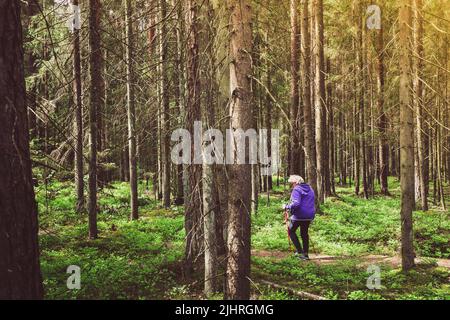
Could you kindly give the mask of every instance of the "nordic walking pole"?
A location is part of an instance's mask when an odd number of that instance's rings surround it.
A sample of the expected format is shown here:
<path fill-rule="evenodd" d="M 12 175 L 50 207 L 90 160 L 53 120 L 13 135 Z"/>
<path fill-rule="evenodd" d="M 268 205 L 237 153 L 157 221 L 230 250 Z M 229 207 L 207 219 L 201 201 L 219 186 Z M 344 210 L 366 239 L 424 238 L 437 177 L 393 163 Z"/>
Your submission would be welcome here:
<path fill-rule="evenodd" d="M 287 209 L 286 208 L 284 212 L 285 216 L 285 221 L 287 233 L 288 240 L 289 246 L 289 250 L 291 250 L 291 240 L 289 234 L 289 214 Z"/>
<path fill-rule="evenodd" d="M 313 253 L 317 255 L 317 251 L 312 240 L 311 241 L 311 237 L 309 237 L 309 241 L 311 245 L 312 251 Z"/>

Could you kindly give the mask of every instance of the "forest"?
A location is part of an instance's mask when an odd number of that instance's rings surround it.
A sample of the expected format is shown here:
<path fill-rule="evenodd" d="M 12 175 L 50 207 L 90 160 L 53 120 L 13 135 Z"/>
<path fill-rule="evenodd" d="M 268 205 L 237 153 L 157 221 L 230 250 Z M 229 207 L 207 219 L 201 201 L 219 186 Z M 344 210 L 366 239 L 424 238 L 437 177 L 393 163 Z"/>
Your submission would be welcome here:
<path fill-rule="evenodd" d="M 450 300 L 450 62 L 450 1 L 443 0 L 0 0 L 0 300 L 382 300 Z M 308 219 L 297 218 L 309 211 Z"/>

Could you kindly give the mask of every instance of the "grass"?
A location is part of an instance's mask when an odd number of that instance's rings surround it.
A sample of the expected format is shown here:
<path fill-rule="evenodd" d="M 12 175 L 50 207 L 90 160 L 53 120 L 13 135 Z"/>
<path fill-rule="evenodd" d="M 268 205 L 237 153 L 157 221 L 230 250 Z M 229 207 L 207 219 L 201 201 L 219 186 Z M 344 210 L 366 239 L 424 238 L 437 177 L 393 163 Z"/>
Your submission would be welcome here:
<path fill-rule="evenodd" d="M 139 186 L 140 221 L 128 221 L 129 209 L 129 191 L 127 183 L 115 183 L 100 191 L 98 223 L 100 238 L 93 241 L 87 239 L 88 230 L 86 214 L 79 214 L 74 211 L 75 202 L 74 189 L 72 183 L 55 181 L 46 186 L 41 185 L 36 188 L 40 219 L 41 263 L 47 299 L 169 299 L 204 298 L 201 293 L 202 272 L 196 272 L 194 284 L 184 279 L 182 272 L 182 262 L 184 251 L 184 229 L 183 208 L 174 206 L 169 210 L 161 209 L 156 201 L 144 192 L 144 185 Z M 363 256 L 369 254 L 395 255 L 399 250 L 399 238 L 400 232 L 398 182 L 390 179 L 392 197 L 377 196 L 373 199 L 367 200 L 353 196 L 351 188 L 338 188 L 339 197 L 327 199 L 311 228 L 312 250 L 318 253 L 343 257 L 329 264 L 301 263 L 287 254 L 289 249 L 283 217 L 280 207 L 290 197 L 282 184 L 275 187 L 268 203 L 265 193 L 260 196 L 258 214 L 253 217 L 252 234 L 252 249 L 257 250 L 270 250 L 276 252 L 285 252 L 283 258 L 252 256 L 252 279 L 254 283 L 254 297 L 261 299 L 298 299 L 287 292 L 257 285 L 258 279 L 267 279 L 292 288 L 322 295 L 330 299 L 450 299 L 449 270 L 437 267 L 430 260 L 406 274 L 388 264 L 380 265 L 382 289 L 370 290 L 365 287 L 369 275 L 366 266 L 362 265 Z M 450 258 L 449 244 L 450 224 L 449 213 L 433 207 L 427 212 L 414 212 L 415 246 L 417 255 L 434 258 Z M 70 264 L 81 267 L 81 290 L 67 290 L 66 282 L 69 275 L 65 272 Z M 222 297 L 220 293 L 210 299 L 218 299 Z"/>
<path fill-rule="evenodd" d="M 329 264 L 317 264 L 312 262 L 300 263 L 295 257 L 288 257 L 280 260 L 268 258 L 253 257 L 253 277 L 267 279 L 287 287 L 312 293 L 323 296 L 329 299 L 436 299 L 450 299 L 450 287 L 448 283 L 449 271 L 447 269 L 427 264 L 418 265 L 415 269 L 407 274 L 387 264 L 380 264 L 381 288 L 377 290 L 371 290 L 367 288 L 367 280 L 372 274 L 366 267 L 361 265 L 362 259 L 354 258 L 338 260 Z"/>
<path fill-rule="evenodd" d="M 87 216 L 74 213 L 74 200 L 71 189 L 71 184 L 56 182 L 49 185 L 46 191 L 44 187 L 37 188 L 37 197 L 39 204 L 41 230 L 40 234 L 41 256 L 41 263 L 47 299 L 154 299 L 161 298 L 177 284 L 181 268 L 180 263 L 183 254 L 184 220 L 180 208 L 175 207 L 171 210 L 158 209 L 155 202 L 147 198 L 139 198 L 141 219 L 133 222 L 128 221 L 128 186 L 124 183 L 117 183 L 103 192 L 99 202 L 100 212 L 98 216 L 99 239 L 93 241 L 87 240 Z M 70 264 L 81 267 L 82 283 L 80 290 L 68 290 L 65 285 L 69 275 L 65 272 Z"/>
<path fill-rule="evenodd" d="M 369 200 L 354 196 L 352 188 L 337 188 L 338 197 L 328 198 L 321 209 L 323 213 L 317 215 L 315 220 L 311 227 L 312 241 L 312 250 L 326 254 L 334 255 L 355 256 L 363 254 L 378 254 L 393 255 L 400 251 L 400 212 L 399 186 L 396 180 L 390 179 L 392 197 L 377 196 Z M 450 215 L 448 211 L 443 211 L 436 207 L 432 207 L 428 212 L 417 211 L 413 212 L 415 240 L 415 249 L 418 256 L 450 259 Z M 281 210 L 281 205 L 289 201 L 289 193 L 280 185 L 275 191 L 269 206 L 263 196 L 260 200 L 260 212 L 253 221 L 253 232 L 252 243 L 254 248 L 272 250 L 288 250 L 286 231 Z"/>

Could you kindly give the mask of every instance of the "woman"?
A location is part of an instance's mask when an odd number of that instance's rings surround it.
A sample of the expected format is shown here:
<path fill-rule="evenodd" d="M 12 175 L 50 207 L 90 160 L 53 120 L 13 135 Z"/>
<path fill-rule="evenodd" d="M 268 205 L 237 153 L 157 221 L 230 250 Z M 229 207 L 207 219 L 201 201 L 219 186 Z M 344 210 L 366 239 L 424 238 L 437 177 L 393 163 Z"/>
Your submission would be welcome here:
<path fill-rule="evenodd" d="M 309 260 L 308 252 L 309 248 L 309 240 L 308 229 L 311 222 L 315 216 L 315 195 L 313 190 L 309 184 L 305 183 L 303 178 L 297 175 L 290 175 L 288 182 L 292 185 L 291 201 L 288 205 L 283 205 L 283 210 L 290 210 L 291 216 L 288 230 L 290 239 L 291 239 L 296 249 L 295 255 L 299 257 L 302 260 Z M 303 245 L 301 245 L 295 231 L 299 228 Z"/>

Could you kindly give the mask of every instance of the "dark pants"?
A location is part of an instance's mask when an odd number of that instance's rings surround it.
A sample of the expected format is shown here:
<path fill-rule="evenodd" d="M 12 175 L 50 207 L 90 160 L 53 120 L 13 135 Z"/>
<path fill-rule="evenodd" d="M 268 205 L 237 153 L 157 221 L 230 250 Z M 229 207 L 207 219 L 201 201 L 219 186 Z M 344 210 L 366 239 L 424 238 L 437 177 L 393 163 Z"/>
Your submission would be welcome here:
<path fill-rule="evenodd" d="M 308 256 L 309 244 L 309 238 L 308 231 L 311 221 L 292 221 L 291 219 L 289 226 L 289 235 L 298 253 L 302 253 L 306 256 Z M 300 233 L 302 240 L 303 246 L 303 250 L 298 238 L 296 234 L 296 230 L 300 227 Z"/>

